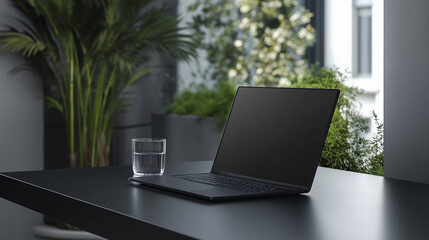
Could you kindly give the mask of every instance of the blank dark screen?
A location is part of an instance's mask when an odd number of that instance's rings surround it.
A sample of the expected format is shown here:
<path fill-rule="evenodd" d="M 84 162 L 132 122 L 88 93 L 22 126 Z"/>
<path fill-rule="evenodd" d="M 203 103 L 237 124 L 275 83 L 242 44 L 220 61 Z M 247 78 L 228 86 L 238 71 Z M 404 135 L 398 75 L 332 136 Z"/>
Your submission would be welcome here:
<path fill-rule="evenodd" d="M 212 170 L 232 173 L 286 183 L 301 186 L 307 188 L 311 186 L 320 157 L 339 93 L 339 90 L 316 89 L 269 88 L 241 87 L 237 90 L 235 99 Z"/>

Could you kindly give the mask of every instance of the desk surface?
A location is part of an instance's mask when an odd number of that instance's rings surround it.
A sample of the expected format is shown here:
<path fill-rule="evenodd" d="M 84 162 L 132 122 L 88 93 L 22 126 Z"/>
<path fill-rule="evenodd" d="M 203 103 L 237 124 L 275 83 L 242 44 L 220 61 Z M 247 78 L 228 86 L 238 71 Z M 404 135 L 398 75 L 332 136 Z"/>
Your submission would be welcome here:
<path fill-rule="evenodd" d="M 127 179 L 131 173 L 131 167 L 127 166 L 101 168 L 73 169 L 8 173 L 0 174 L 0 197 L 110 239 L 128 239 L 147 236 L 169 239 L 191 238 L 206 239 L 388 239 L 429 239 L 429 185 L 408 182 L 324 168 L 319 167 L 310 193 L 304 195 L 214 203 L 205 202 L 147 189 L 141 186 L 129 183 Z M 167 173 L 205 171 L 210 168 L 212 162 L 190 162 L 171 165 L 166 169 Z"/>

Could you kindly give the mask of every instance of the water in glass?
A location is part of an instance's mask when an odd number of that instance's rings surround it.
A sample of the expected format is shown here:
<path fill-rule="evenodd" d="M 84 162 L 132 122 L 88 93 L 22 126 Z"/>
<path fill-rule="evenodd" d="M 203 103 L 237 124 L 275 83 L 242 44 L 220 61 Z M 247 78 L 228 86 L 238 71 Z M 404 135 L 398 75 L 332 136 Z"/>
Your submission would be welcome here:
<path fill-rule="evenodd" d="M 141 153 L 133 152 L 132 156 L 133 166 L 134 175 L 137 176 L 160 175 L 162 175 L 164 171 L 165 167 L 165 161 L 166 157 L 165 152 L 147 152 Z"/>

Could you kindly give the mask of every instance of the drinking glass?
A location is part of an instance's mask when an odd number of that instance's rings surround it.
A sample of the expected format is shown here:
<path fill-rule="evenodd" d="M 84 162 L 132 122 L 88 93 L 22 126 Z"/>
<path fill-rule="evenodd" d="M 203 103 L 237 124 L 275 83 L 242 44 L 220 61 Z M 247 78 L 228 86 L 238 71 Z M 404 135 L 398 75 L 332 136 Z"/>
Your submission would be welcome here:
<path fill-rule="evenodd" d="M 137 138 L 131 140 L 132 154 L 132 164 L 133 172 L 135 177 L 148 176 L 157 175 L 161 175 L 164 173 L 166 157 L 166 139 L 160 138 Z"/>

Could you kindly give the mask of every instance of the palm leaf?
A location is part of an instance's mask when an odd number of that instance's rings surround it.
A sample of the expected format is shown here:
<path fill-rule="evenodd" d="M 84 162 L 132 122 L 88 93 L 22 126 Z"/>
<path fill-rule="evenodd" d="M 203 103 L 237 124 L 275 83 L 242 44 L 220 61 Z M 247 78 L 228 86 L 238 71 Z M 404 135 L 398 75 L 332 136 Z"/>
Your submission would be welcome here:
<path fill-rule="evenodd" d="M 41 42 L 37 41 L 33 39 L 27 35 L 15 32 L 0 32 L 0 43 L 3 43 L 2 49 L 20 53 L 25 56 L 27 57 L 31 57 L 35 55 L 39 52 L 45 50 L 45 45 Z"/>
<path fill-rule="evenodd" d="M 58 100 L 59 99 L 52 98 L 54 97 L 46 97 L 47 102 L 47 106 L 50 107 L 55 108 L 61 112 L 63 113 L 64 110 L 61 104 Z"/>

